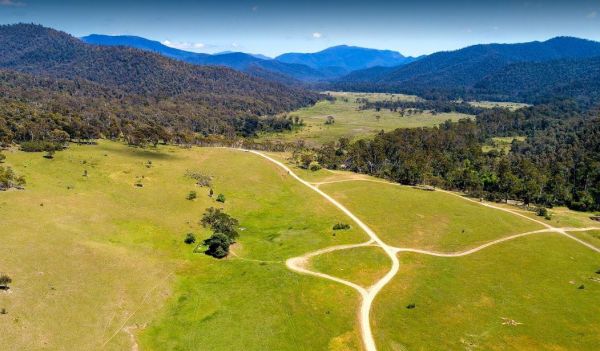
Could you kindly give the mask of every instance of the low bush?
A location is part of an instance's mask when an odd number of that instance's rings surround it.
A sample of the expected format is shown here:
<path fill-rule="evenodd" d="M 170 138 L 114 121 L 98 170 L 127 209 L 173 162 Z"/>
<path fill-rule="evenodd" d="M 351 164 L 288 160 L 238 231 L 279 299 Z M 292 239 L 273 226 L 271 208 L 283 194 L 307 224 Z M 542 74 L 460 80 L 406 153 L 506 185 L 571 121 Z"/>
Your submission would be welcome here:
<path fill-rule="evenodd" d="M 20 149 L 25 152 L 40 152 L 47 151 L 45 152 L 54 151 L 58 151 L 64 148 L 62 144 L 57 143 L 48 141 L 38 140 L 32 141 L 26 141 L 20 143 Z"/>
<path fill-rule="evenodd" d="M 195 191 L 190 191 L 186 197 L 187 200 L 193 200 L 197 198 L 197 192 Z"/>
<path fill-rule="evenodd" d="M 189 245 L 194 243 L 196 242 L 196 238 L 194 234 L 192 233 L 188 233 L 185 238 L 184 241 L 184 243 Z"/>
<path fill-rule="evenodd" d="M 346 230 L 350 229 L 350 225 L 345 223 L 337 223 L 333 226 L 333 230 Z"/>
<path fill-rule="evenodd" d="M 226 199 L 224 195 L 223 194 L 219 194 L 216 199 L 217 203 L 218 202 L 224 203 Z"/>

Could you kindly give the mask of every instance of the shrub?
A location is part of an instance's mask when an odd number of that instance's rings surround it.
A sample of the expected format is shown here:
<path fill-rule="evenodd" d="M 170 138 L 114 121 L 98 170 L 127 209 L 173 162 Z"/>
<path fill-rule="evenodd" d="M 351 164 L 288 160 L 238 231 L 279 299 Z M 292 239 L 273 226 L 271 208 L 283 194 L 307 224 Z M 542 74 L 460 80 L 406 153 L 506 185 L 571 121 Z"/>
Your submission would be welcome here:
<path fill-rule="evenodd" d="M 25 152 L 34 152 L 51 151 L 55 151 L 62 150 L 63 146 L 54 142 L 38 140 L 30 141 L 21 142 L 20 149 Z"/>
<path fill-rule="evenodd" d="M 350 225 L 345 223 L 337 223 L 333 226 L 333 230 L 346 230 L 350 229 Z"/>
<path fill-rule="evenodd" d="M 212 177 L 197 171 L 186 170 L 186 176 L 195 180 L 197 185 L 201 186 L 202 187 L 210 187 L 211 185 L 211 181 Z"/>
<path fill-rule="evenodd" d="M 321 166 L 318 161 L 313 161 L 309 163 L 308 169 L 311 171 L 317 171 L 321 169 Z"/>
<path fill-rule="evenodd" d="M 26 184 L 25 179 L 21 176 L 17 176 L 12 169 L 13 168 L 0 166 L 0 191 L 7 190 L 11 188 L 20 188 Z"/>
<path fill-rule="evenodd" d="M 217 203 L 218 202 L 224 203 L 225 201 L 226 200 L 224 195 L 223 194 L 219 194 L 216 199 Z"/>
<path fill-rule="evenodd" d="M 545 217 L 548 216 L 548 212 L 547 208 L 543 207 L 538 207 L 536 210 L 536 214 L 541 217 Z"/>
<path fill-rule="evenodd" d="M 0 163 L 3 163 L 6 158 L 6 156 L 4 154 L 0 153 Z"/>
<path fill-rule="evenodd" d="M 1 308 L 3 309 L 0 309 L 0 314 L 4 315 L 7 314 L 7 310 L 5 308 Z"/>
<path fill-rule="evenodd" d="M 415 303 L 411 303 L 407 305 L 406 308 L 409 309 L 414 309 L 416 307 Z"/>
<path fill-rule="evenodd" d="M 197 198 L 197 194 L 196 191 L 190 191 L 187 196 L 186 199 L 189 200 L 193 200 Z"/>
<path fill-rule="evenodd" d="M 185 239 L 184 238 L 184 243 L 189 245 L 192 244 L 196 242 L 196 238 L 194 234 L 192 233 L 187 233 Z"/>
<path fill-rule="evenodd" d="M 583 284 L 579 286 L 578 289 L 583 290 L 581 289 L 585 289 L 585 287 Z"/>
<path fill-rule="evenodd" d="M 5 274 L 1 274 L 0 277 L 0 289 L 4 289 L 5 290 L 9 288 L 8 284 L 12 283 L 12 279 L 7 275 Z"/>

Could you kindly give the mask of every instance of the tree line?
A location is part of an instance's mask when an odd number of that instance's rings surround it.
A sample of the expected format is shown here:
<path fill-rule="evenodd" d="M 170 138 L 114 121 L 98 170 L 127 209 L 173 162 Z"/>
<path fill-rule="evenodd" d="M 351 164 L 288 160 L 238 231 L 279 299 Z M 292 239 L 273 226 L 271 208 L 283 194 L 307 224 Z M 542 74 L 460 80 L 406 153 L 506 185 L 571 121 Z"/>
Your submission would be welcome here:
<path fill-rule="evenodd" d="M 600 112 L 596 109 L 583 109 L 574 101 L 565 100 L 513 111 L 502 109 L 485 110 L 478 114 L 476 120 L 464 119 L 457 122 L 448 121 L 434 128 L 399 129 L 386 133 L 382 132 L 371 139 L 364 139 L 351 142 L 346 139 L 324 145 L 316 151 L 314 157 L 323 166 L 334 169 L 342 168 L 353 171 L 373 175 L 408 185 L 425 184 L 463 191 L 470 195 L 496 201 L 512 199 L 545 206 L 563 205 L 580 210 L 600 210 Z M 523 142 L 514 140 L 508 153 L 493 149 L 485 153 L 482 146 L 493 136 L 528 136 Z"/>

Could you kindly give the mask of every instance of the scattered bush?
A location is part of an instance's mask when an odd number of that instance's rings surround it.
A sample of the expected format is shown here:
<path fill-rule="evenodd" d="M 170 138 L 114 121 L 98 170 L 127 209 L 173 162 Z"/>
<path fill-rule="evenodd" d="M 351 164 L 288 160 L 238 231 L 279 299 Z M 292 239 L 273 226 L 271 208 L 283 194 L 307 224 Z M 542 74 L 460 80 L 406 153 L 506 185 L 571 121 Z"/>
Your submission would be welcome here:
<path fill-rule="evenodd" d="M 308 169 L 311 171 L 317 171 L 321 169 L 321 166 L 318 161 L 313 161 L 309 163 Z"/>
<path fill-rule="evenodd" d="M 0 288 L 1 290 L 5 290 L 9 289 L 9 284 L 12 283 L 12 279 L 7 275 L 5 274 L 1 274 L 0 277 Z"/>
<path fill-rule="evenodd" d="M 43 157 L 47 159 L 53 159 L 54 157 L 55 151 L 53 150 L 48 150 L 44 156 Z"/>
<path fill-rule="evenodd" d="M 6 315 L 7 314 L 7 310 L 5 308 L 1 308 L 0 310 L 0 314 L 2 315 Z"/>
<path fill-rule="evenodd" d="M 335 119 L 332 115 L 326 117 L 325 125 L 331 125 L 335 123 Z"/>
<path fill-rule="evenodd" d="M 185 239 L 184 238 L 184 243 L 189 245 L 192 244 L 196 242 L 196 238 L 194 234 L 192 233 L 187 233 Z"/>
<path fill-rule="evenodd" d="M 585 287 L 583 284 L 579 286 L 578 289 L 582 290 L 586 288 Z"/>
<path fill-rule="evenodd" d="M 0 163 L 3 163 L 6 158 L 6 156 L 4 154 L 0 153 Z"/>
<path fill-rule="evenodd" d="M 212 197 L 214 193 L 213 189 L 211 188 L 209 191 L 209 197 Z"/>
<path fill-rule="evenodd" d="M 333 226 L 333 230 L 346 230 L 350 229 L 350 225 L 345 223 L 337 223 Z"/>
<path fill-rule="evenodd" d="M 186 176 L 195 180 L 197 185 L 198 185 L 202 187 L 210 187 L 212 178 L 211 176 L 204 174 L 200 172 L 188 170 L 187 172 L 186 170 Z"/>
<path fill-rule="evenodd" d="M 547 208 L 543 207 L 538 207 L 536 210 L 536 212 L 537 216 L 544 217 L 546 217 L 548 215 L 548 211 Z"/>
<path fill-rule="evenodd" d="M 186 197 L 187 200 L 193 200 L 197 198 L 197 192 L 195 191 L 190 191 Z"/>
<path fill-rule="evenodd" d="M 11 188 L 21 188 L 26 184 L 25 179 L 21 176 L 17 176 L 12 169 L 13 168 L 0 166 L 0 191 L 7 190 Z"/>
<path fill-rule="evenodd" d="M 409 309 L 414 309 L 416 307 L 415 303 L 411 303 L 407 305 L 406 308 Z"/>
<path fill-rule="evenodd" d="M 216 199 L 217 203 L 218 202 L 224 203 L 226 199 L 225 198 L 224 194 L 219 194 Z"/>

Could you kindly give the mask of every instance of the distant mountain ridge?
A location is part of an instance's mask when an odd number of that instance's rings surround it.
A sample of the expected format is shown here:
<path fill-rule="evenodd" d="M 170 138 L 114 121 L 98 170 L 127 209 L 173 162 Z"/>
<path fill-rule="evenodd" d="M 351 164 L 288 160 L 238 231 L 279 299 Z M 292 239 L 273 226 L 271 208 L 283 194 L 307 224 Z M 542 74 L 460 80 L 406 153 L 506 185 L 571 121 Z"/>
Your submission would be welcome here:
<path fill-rule="evenodd" d="M 199 65 L 219 65 L 228 67 L 266 79 L 287 83 L 312 82 L 330 80 L 344 75 L 354 70 L 375 66 L 395 66 L 413 61 L 413 58 L 407 58 L 394 51 L 369 49 L 346 46 L 333 47 L 314 54 L 286 54 L 273 59 L 262 55 L 237 52 L 222 52 L 213 55 L 186 51 L 167 46 L 159 42 L 135 36 L 114 36 L 93 34 L 79 39 L 89 44 L 108 46 L 125 46 L 158 53 L 167 57 Z M 303 59 L 292 57 L 304 57 L 311 58 L 305 64 Z"/>
<path fill-rule="evenodd" d="M 330 88 L 341 90 L 398 92 L 429 96 L 460 96 L 475 89 L 486 77 L 497 74 L 504 68 L 512 64 L 525 63 L 537 63 L 561 60 L 577 60 L 600 56 L 600 43 L 588 40 L 569 37 L 558 37 L 542 42 L 537 41 L 528 43 L 510 44 L 483 44 L 467 47 L 459 50 L 435 53 L 419 60 L 393 69 L 370 69 L 353 72 L 334 81 Z M 504 91 L 505 96 L 513 96 L 516 94 L 508 94 Z"/>
<path fill-rule="evenodd" d="M 344 45 L 332 47 L 315 53 L 287 53 L 276 57 L 275 59 L 282 62 L 291 63 L 303 64 L 316 69 L 320 69 L 330 67 L 337 67 L 341 68 L 347 72 L 379 66 L 384 67 L 398 66 L 412 62 L 416 59 L 411 57 L 406 57 L 396 51 L 371 49 Z"/>

